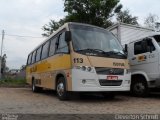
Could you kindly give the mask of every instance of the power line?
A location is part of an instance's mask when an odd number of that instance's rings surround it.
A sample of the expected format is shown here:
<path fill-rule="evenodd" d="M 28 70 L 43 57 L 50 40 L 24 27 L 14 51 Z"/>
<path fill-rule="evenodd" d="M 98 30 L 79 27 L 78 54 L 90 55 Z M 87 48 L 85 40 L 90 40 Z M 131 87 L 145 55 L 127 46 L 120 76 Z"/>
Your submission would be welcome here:
<path fill-rule="evenodd" d="M 18 35 L 10 34 L 4 34 L 7 36 L 11 36 L 20 37 L 24 37 L 37 38 L 44 38 L 42 37 L 29 36 Z M 0 35 L 2 35 L 1 33 Z"/>

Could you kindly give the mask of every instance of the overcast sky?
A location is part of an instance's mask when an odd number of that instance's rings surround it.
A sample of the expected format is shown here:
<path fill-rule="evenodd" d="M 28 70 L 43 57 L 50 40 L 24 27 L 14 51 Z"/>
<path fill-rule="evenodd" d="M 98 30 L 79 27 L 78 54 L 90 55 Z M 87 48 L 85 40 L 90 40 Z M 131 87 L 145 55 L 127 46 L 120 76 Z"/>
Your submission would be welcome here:
<path fill-rule="evenodd" d="M 15 68 L 20 68 L 20 66 L 26 64 L 26 61 L 28 53 L 44 40 L 46 38 L 42 38 L 41 34 L 44 32 L 41 30 L 42 26 L 50 21 L 50 19 L 53 19 L 58 21 L 59 19 L 64 17 L 66 13 L 63 12 L 63 0 L 10 0 L 0 0 L 0 33 L 4 28 L 5 32 L 4 46 L 3 53 L 7 53 L 7 65 L 10 69 Z M 144 18 L 150 13 L 157 14 L 160 18 L 160 0 L 120 0 L 123 5 L 123 9 L 129 9 L 132 15 L 137 16 L 139 17 L 139 21 L 142 25 L 143 24 Z M 27 37 L 9 36 L 7 35 L 9 35 L 31 36 L 38 38 Z M 0 36 L 0 40 L 1 42 L 1 38 Z"/>

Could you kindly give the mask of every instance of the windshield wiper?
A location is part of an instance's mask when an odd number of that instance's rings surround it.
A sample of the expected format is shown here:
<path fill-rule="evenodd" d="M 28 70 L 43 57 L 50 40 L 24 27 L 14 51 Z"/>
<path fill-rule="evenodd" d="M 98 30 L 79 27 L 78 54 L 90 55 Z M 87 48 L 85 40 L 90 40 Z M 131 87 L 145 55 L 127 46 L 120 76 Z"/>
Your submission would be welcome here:
<path fill-rule="evenodd" d="M 100 49 L 94 49 L 88 48 L 86 49 L 77 50 L 76 52 L 85 51 L 94 51 L 104 53 L 106 52 Z"/>
<path fill-rule="evenodd" d="M 117 54 L 124 56 L 125 56 L 127 55 L 120 52 L 113 51 L 110 51 L 106 53 L 113 54 L 119 55 Z"/>
<path fill-rule="evenodd" d="M 102 52 L 100 53 L 105 53 L 105 51 L 100 49 L 92 49 L 93 51 Z"/>

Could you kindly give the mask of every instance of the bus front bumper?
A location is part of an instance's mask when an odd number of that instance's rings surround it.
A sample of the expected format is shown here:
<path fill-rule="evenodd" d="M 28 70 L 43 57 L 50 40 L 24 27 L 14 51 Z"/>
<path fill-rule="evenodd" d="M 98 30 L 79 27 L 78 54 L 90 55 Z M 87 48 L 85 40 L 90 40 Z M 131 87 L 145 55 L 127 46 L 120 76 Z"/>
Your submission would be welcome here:
<path fill-rule="evenodd" d="M 122 76 L 118 75 L 120 76 L 116 75 L 118 76 L 118 80 L 109 81 L 105 78 L 107 78 L 107 75 L 97 75 L 94 71 L 93 73 L 87 72 L 86 72 L 79 70 L 73 69 L 72 72 L 72 91 L 83 92 L 105 92 L 109 91 L 109 92 L 113 91 L 117 92 L 115 91 L 129 91 L 130 89 L 130 79 L 131 75 L 130 74 L 120 75 Z"/>

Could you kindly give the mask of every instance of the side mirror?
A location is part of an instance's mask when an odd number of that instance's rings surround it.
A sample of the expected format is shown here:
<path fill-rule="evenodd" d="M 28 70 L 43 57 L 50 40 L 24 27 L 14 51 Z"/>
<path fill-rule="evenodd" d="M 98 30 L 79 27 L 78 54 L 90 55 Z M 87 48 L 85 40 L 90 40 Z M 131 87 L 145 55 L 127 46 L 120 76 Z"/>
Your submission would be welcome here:
<path fill-rule="evenodd" d="M 71 41 L 71 31 L 66 31 L 65 34 L 65 40 L 67 43 Z"/>
<path fill-rule="evenodd" d="M 125 44 L 124 51 L 126 53 L 128 53 L 128 48 L 127 44 Z"/>

